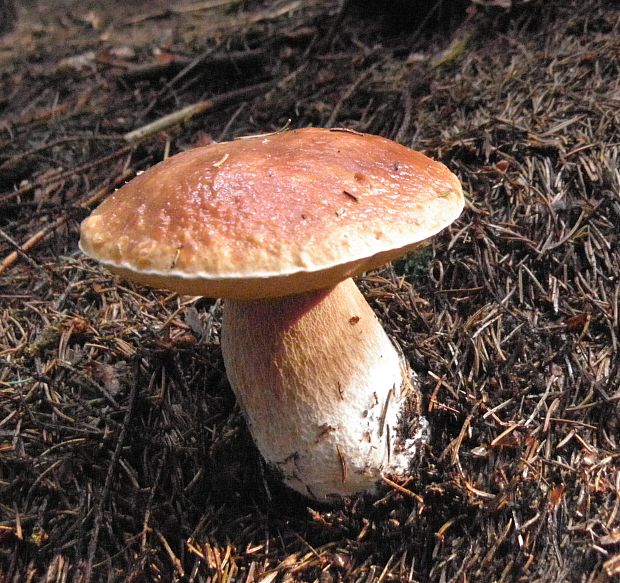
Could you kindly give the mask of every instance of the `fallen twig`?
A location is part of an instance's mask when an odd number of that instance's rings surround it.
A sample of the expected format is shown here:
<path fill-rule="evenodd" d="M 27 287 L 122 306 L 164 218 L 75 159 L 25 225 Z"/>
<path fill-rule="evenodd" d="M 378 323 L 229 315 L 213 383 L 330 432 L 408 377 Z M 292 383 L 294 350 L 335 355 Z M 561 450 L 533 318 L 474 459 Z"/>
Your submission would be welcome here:
<path fill-rule="evenodd" d="M 32 265 L 34 262 L 26 253 L 41 241 L 58 228 L 67 222 L 69 215 L 64 215 L 46 226 L 30 237 L 27 241 L 20 245 L 8 237 L 6 234 L 2 233 L 2 236 L 10 242 L 16 248 L 4 258 L 0 264 L 0 276 L 15 263 L 21 255 Z"/>
<path fill-rule="evenodd" d="M 88 547 L 88 557 L 85 569 L 83 580 L 87 583 L 91 580 L 94 557 L 97 549 L 97 545 L 104 507 L 107 501 L 115 471 L 124 443 L 129 425 L 132 415 L 138 389 L 139 364 L 137 363 L 129 398 L 127 408 L 116 446 L 107 473 L 101 496 L 98 503 L 95 517 L 93 530 Z"/>
<path fill-rule="evenodd" d="M 24 244 L 24 246 L 20 246 L 16 241 L 1 229 L 0 230 L 0 236 L 12 246 L 16 249 L 4 259 L 0 265 L 0 274 L 17 260 L 20 254 L 34 267 L 39 268 L 40 266 L 25 253 L 31 247 L 25 247 L 29 241 Z M 41 237 L 34 241 L 31 246 L 34 246 L 41 238 Z M 35 239 L 34 235 L 31 239 Z"/>
<path fill-rule="evenodd" d="M 226 53 L 209 55 L 199 59 L 178 58 L 166 63 L 151 63 L 133 66 L 124 71 L 119 75 L 124 79 L 130 81 L 136 81 L 161 77 L 163 75 L 178 74 L 188 67 L 204 69 L 241 68 L 258 65 L 265 60 L 266 52 L 264 48 L 241 51 L 233 51 Z"/>
<path fill-rule="evenodd" d="M 400 493 L 413 498 L 423 505 L 424 502 L 423 497 L 415 493 L 401 485 L 395 482 L 383 474 L 381 477 L 384 482 L 392 488 Z"/>
<path fill-rule="evenodd" d="M 242 0 L 203 0 L 205 1 L 196 2 L 175 7 L 170 7 L 145 14 L 141 14 L 126 20 L 123 24 L 128 25 L 134 25 L 148 20 L 164 18 L 173 14 L 181 14 L 211 9 L 239 4 Z"/>
<path fill-rule="evenodd" d="M 61 182 L 65 179 L 79 173 L 92 168 L 116 158 L 130 151 L 131 146 L 123 146 L 114 152 L 99 159 L 95 160 L 56 175 L 52 178 L 46 177 L 41 177 L 24 185 L 17 190 L 3 193 L 0 194 L 0 204 L 28 193 L 41 186 L 50 186 Z"/>
<path fill-rule="evenodd" d="M 273 82 L 266 82 L 234 90 L 194 104 L 190 105 L 170 114 L 164 116 L 137 129 L 127 133 L 123 137 L 129 143 L 133 143 L 164 130 L 177 124 L 185 122 L 199 114 L 224 106 L 229 105 L 240 99 L 251 97 L 255 96 L 272 87 Z"/>
<path fill-rule="evenodd" d="M 15 250 L 7 255 L 0 263 L 0 276 L 15 264 L 21 255 L 28 259 L 31 263 L 33 261 L 27 256 L 27 252 L 31 250 L 61 226 L 67 222 L 72 215 L 67 213 L 38 231 L 34 234 L 26 241 L 20 245 L 11 239 L 9 242 L 15 247 Z M 106 184 L 98 188 L 93 192 L 85 199 L 74 206 L 81 208 L 89 208 L 96 204 L 109 193 L 112 188 L 114 188 L 126 180 L 133 174 L 133 170 L 127 169 L 110 184 Z M 7 236 L 4 237 L 8 240 Z"/>

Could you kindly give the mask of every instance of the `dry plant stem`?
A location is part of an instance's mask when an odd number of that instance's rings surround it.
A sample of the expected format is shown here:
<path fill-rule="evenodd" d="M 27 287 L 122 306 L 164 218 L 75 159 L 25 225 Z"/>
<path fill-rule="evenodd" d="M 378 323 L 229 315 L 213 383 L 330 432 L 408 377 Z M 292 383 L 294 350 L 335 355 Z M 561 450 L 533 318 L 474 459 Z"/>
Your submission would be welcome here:
<path fill-rule="evenodd" d="M 15 244 L 16 250 L 10 253 L 0 261 L 0 275 L 12 267 L 18 260 L 21 255 L 28 257 L 27 253 L 50 235 L 57 229 L 63 225 L 72 217 L 69 213 L 61 216 L 56 220 L 40 229 L 26 240 L 23 244 L 19 245 Z M 104 185 L 96 189 L 84 200 L 80 202 L 78 206 L 82 208 L 88 208 L 98 202 L 109 193 L 111 187 L 109 183 Z M 128 169 L 112 181 L 112 187 L 117 186 L 132 175 L 134 171 Z"/>
<path fill-rule="evenodd" d="M 124 134 L 123 138 L 126 142 L 131 143 L 138 141 L 164 130 L 170 127 L 187 121 L 197 115 L 234 103 L 240 99 L 251 98 L 270 89 L 274 84 L 271 82 L 264 82 L 228 92 L 200 102 L 189 105 L 179 110 L 166 115 L 137 129 Z"/>
<path fill-rule="evenodd" d="M 333 500 L 359 492 L 373 491 L 384 473 L 401 475 L 407 471 L 413 452 L 405 452 L 397 428 L 399 414 L 410 385 L 409 370 L 353 281 L 348 279 L 332 288 L 270 300 L 227 300 L 224 307 L 222 348 L 228 376 L 259 450 L 267 462 L 281 472 L 287 484 L 304 495 L 320 500 Z"/>

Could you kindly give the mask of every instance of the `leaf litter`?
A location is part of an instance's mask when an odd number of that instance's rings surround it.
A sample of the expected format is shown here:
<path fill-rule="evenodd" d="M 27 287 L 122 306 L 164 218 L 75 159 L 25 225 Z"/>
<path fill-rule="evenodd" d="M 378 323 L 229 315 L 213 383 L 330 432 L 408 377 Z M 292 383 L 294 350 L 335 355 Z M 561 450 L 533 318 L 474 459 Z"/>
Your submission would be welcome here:
<path fill-rule="evenodd" d="M 228 2 L 180 2 L 167 10 L 80 8 L 68 1 L 20 12 L 17 27 L 0 39 L 0 576 L 3 581 L 211 581 L 216 582 L 374 581 L 614 581 L 620 573 L 620 361 L 618 354 L 620 298 L 620 10 L 614 2 L 422 2 L 416 19 L 382 11 L 371 3 L 323 1 Z M 115 279 L 76 250 L 79 221 L 120 184 L 170 154 L 210 141 L 276 131 L 288 125 L 336 127 L 388 136 L 440 159 L 460 176 L 468 197 L 465 214 L 420 253 L 358 279 L 363 292 L 420 377 L 432 439 L 410 478 L 401 484 L 386 482 L 379 497 L 350 499 L 340 508 L 324 508 L 286 491 L 261 463 L 227 383 L 219 349 L 221 303 L 136 287 Z M 163 126 L 155 122 L 198 103 L 191 113 Z M 123 137 L 154 123 L 156 127 L 130 141 Z"/>

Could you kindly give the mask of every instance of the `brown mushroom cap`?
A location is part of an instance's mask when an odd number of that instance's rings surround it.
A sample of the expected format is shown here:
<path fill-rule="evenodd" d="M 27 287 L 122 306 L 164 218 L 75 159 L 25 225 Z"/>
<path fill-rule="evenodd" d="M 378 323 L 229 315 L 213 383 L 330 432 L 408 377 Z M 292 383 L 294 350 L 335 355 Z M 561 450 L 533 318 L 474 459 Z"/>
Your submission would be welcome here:
<path fill-rule="evenodd" d="M 82 223 L 80 246 L 84 252 L 130 280 L 193 295 L 246 299 L 281 296 L 326 287 L 400 256 L 451 223 L 463 209 L 463 196 L 459 181 L 444 165 L 385 138 L 350 131 L 309 128 L 216 144 L 180 153 L 152 167 L 115 192 Z"/>

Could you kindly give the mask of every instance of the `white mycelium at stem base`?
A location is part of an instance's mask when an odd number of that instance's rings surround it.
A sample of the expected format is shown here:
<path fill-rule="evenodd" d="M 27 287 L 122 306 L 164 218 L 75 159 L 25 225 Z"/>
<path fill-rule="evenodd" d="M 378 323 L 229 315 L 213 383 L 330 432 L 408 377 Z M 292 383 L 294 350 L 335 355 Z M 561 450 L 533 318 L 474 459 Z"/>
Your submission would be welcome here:
<path fill-rule="evenodd" d="M 320 500 L 327 500 L 365 491 L 373 491 L 383 474 L 395 475 L 406 473 L 414 452 L 403 452 L 404 440 L 398 428 L 400 411 L 411 387 L 407 367 L 353 281 L 348 279 L 333 288 L 280 298 L 257 300 L 225 300 L 222 335 L 222 349 L 228 376 L 259 450 L 269 464 L 281 472 L 286 483 L 304 495 Z"/>

